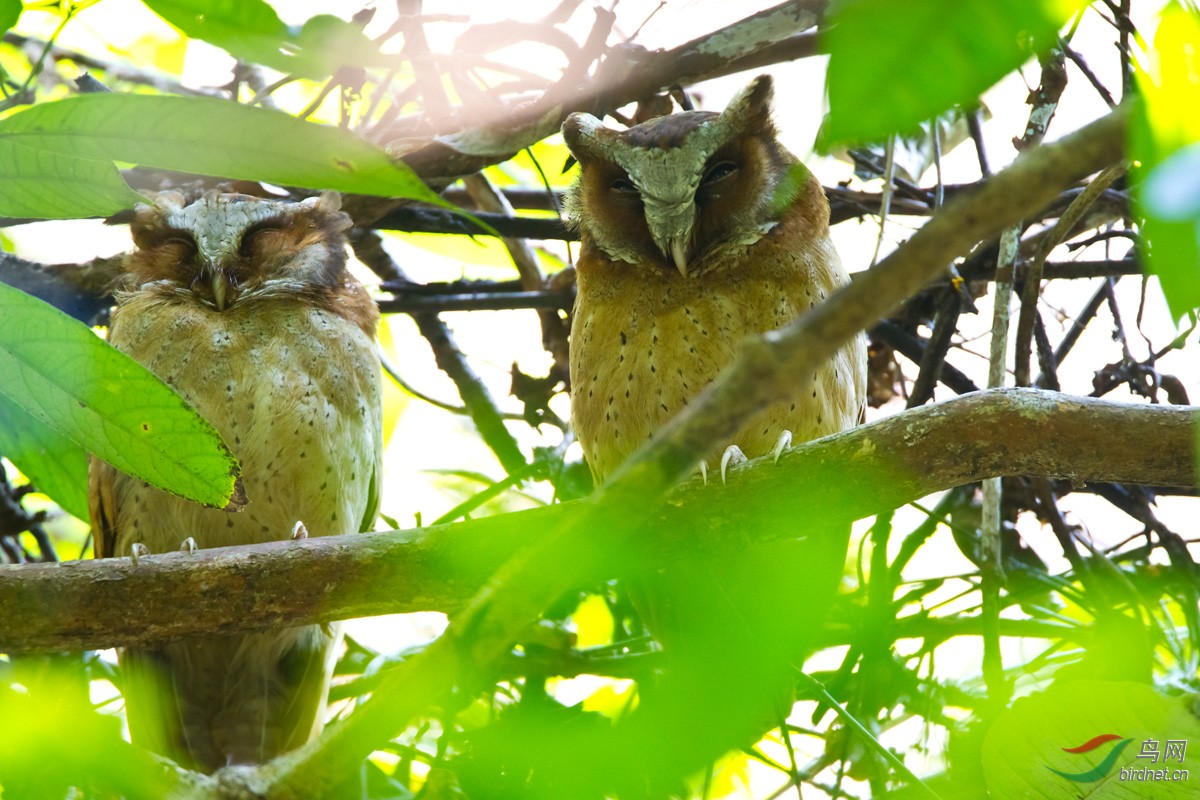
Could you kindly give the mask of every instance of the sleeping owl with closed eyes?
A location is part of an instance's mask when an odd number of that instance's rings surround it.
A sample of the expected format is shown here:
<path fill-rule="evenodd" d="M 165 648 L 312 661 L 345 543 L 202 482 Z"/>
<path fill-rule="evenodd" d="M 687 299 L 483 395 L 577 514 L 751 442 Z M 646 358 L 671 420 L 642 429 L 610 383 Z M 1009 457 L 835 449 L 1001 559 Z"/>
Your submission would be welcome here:
<path fill-rule="evenodd" d="M 830 238 L 828 201 L 817 178 L 780 143 L 771 115 L 772 80 L 766 75 L 752 80 L 722 112 L 684 111 L 616 131 L 589 114 L 571 114 L 562 128 L 565 142 L 581 168 L 567 205 L 581 238 L 570 345 L 572 423 L 596 482 L 602 482 L 710 385 L 731 362 L 741 341 L 786 325 L 832 295 L 849 281 Z M 633 566 L 628 584 L 632 600 L 685 688 L 678 689 L 678 729 L 650 741 L 697 740 L 703 732 L 745 717 L 743 706 L 776 704 L 791 694 L 779 684 L 787 682 L 840 578 L 846 531 L 821 532 L 810 509 L 789 508 L 771 517 L 785 532 L 755 546 L 756 531 L 747 531 L 747 549 L 722 560 L 682 558 L 654 569 Z M 860 422 L 866 397 L 866 346 L 860 336 L 812 373 L 794 376 L 792 396 L 758 412 L 728 441 L 712 443 L 729 461 L 778 453 L 788 445 L 835 433 Z M 818 538 L 831 544 L 818 558 L 810 544 Z"/>
<path fill-rule="evenodd" d="M 569 210 L 583 240 L 576 270 L 578 290 L 571 332 L 572 420 L 594 476 L 602 481 L 728 366 L 741 339 L 784 326 L 849 281 L 828 234 L 829 207 L 820 183 L 779 141 L 770 114 L 772 79 L 763 75 L 743 90 L 722 113 L 689 111 L 654 119 L 623 131 L 611 130 L 589 114 L 572 114 L 564 125 L 564 137 L 582 172 L 569 197 Z M 865 404 L 865 342 L 857 338 L 812 376 L 798 376 L 795 397 L 758 413 L 727 445 L 751 457 L 773 452 L 782 442 L 810 440 L 857 424 Z"/>
<path fill-rule="evenodd" d="M 189 203 L 179 193 L 165 193 L 136 211 L 130 227 L 136 248 L 126 259 L 108 340 L 168 383 L 213 425 L 240 462 L 246 502 L 239 513 L 205 507 L 150 486 L 94 459 L 89 469 L 89 500 L 97 557 L 128 556 L 146 552 L 252 544 L 284 539 L 297 530 L 316 536 L 354 533 L 372 528 L 378 503 L 382 440 L 380 367 L 374 340 L 379 311 L 363 286 L 347 271 L 344 232 L 351 223 L 332 194 L 292 203 L 225 193 L 209 193 Z M 339 632 L 336 626 L 308 625 L 254 633 L 215 634 L 120 652 L 128 723 L 133 742 L 207 773 L 228 765 L 259 763 L 308 742 L 322 725 Z"/>

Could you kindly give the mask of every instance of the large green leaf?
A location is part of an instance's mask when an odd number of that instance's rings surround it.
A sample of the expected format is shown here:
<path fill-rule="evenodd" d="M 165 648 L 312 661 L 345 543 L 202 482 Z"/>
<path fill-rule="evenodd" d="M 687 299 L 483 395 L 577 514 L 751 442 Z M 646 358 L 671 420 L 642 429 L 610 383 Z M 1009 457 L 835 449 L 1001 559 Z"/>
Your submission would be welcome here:
<path fill-rule="evenodd" d="M 330 15 L 317 15 L 307 20 L 299 31 L 294 34 L 296 52 L 294 58 L 297 63 L 292 70 L 298 74 L 316 75 L 324 77 L 345 66 L 369 67 L 393 63 L 396 58 L 381 54 L 374 42 L 367 38 L 359 27 L 338 17 Z"/>
<path fill-rule="evenodd" d="M 0 0 L 0 34 L 14 26 L 19 18 L 23 8 L 22 0 Z"/>
<path fill-rule="evenodd" d="M 144 0 L 146 5 L 189 37 L 206 41 L 224 49 L 236 57 L 284 72 L 315 80 L 325 78 L 342 66 L 367 66 L 380 63 L 385 59 L 357 26 L 331 15 L 319 15 L 309 19 L 298 32 L 284 24 L 271 6 L 262 0 Z"/>
<path fill-rule="evenodd" d="M 829 114 L 826 144 L 880 141 L 893 132 L 904 132 L 958 104 L 974 104 L 980 93 L 1035 54 L 1050 47 L 1072 10 L 1081 5 L 1080 0 L 844 0 L 833 7 L 824 44 L 831 56 L 828 71 Z"/>
<path fill-rule="evenodd" d="M 278 64 L 286 58 L 282 48 L 289 38 L 289 30 L 271 6 L 262 0 L 144 0 L 145 5 L 189 37 L 206 41 L 226 50 L 236 57 L 279 69 L 286 69 Z"/>
<path fill-rule="evenodd" d="M 0 395 L 42 424 L 127 473 L 163 489 L 209 506 L 225 507 L 234 493 L 239 466 L 212 426 L 199 416 L 182 398 L 135 361 L 106 344 L 86 326 L 39 300 L 0 282 Z"/>
<path fill-rule="evenodd" d="M 37 105 L 0 121 L 0 140 L 52 153 L 90 159 L 122 161 L 160 168 L 316 189 L 331 189 L 354 193 L 418 199 L 445 205 L 443 201 L 403 164 L 392 160 L 384 151 L 343 130 L 300 120 L 280 112 L 211 98 L 143 95 L 90 94 Z"/>
<path fill-rule="evenodd" d="M 1150 270 L 1157 275 L 1173 315 L 1177 318 L 1200 306 L 1200 193 L 1200 120 L 1195 112 L 1200 105 L 1200 17 L 1174 3 L 1164 11 L 1151 51 L 1149 69 L 1137 73 L 1141 99 L 1131 124 L 1130 149 L 1134 166 L 1134 200 L 1143 221 L 1141 252 Z"/>
<path fill-rule="evenodd" d="M 88 463 L 86 450 L 71 440 L 27 413 L 5 395 L 0 394 L 0 453 L 14 464 L 43 492 L 69 513 L 85 521 L 89 517 L 86 489 Z"/>
<path fill-rule="evenodd" d="M 1146 684 L 1122 681 L 1074 681 L 1053 686 L 1044 692 L 1017 700 L 996 722 L 984 740 L 982 757 L 989 794 L 999 798 L 1038 798 L 1042 800 L 1079 800 L 1085 798 L 1112 800 L 1151 798 L 1158 800 L 1182 800 L 1195 797 L 1200 778 L 1200 754 L 1194 744 L 1200 740 L 1197 697 L 1165 697 Z M 1168 775 L 1156 779 L 1122 770 L 1164 770 Z M 1158 759 L 1138 757 L 1157 749 Z M 1180 771 L 1189 772 L 1191 779 L 1181 779 Z M 1187 744 L 1168 747 L 1168 741 Z"/>
<path fill-rule="evenodd" d="M 0 137 L 0 212 L 0 216 L 60 219 L 110 215 L 143 200 L 125 182 L 111 160 L 97 161 L 28 147 Z"/>

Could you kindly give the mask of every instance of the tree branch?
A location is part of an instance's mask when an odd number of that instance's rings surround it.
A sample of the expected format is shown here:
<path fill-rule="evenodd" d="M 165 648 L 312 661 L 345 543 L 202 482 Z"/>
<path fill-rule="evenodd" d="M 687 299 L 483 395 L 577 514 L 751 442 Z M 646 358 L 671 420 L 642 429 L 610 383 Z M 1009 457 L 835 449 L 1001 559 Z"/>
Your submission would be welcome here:
<path fill-rule="evenodd" d="M 437 364 L 455 384 L 466 409 L 485 443 L 489 446 L 507 473 L 511 475 L 524 469 L 528 465 L 515 439 L 504 423 L 504 418 L 489 390 L 470 365 L 464 353 L 460 350 L 448 325 L 434 312 L 413 313 L 413 318 L 421 334 L 429 343 Z M 377 234 L 361 229 L 354 229 L 349 236 L 355 255 L 382 278 L 407 282 L 408 278 L 385 250 Z"/>
<path fill-rule="evenodd" d="M 352 535 L 148 556 L 135 565 L 127 558 L 0 567 L 0 652 L 44 652 L 154 644 L 194 634 L 261 629 L 388 613 L 459 609 L 513 553 L 542 541 L 581 513 L 582 500 L 436 527 L 385 534 Z M 1004 390 L 974 394 L 913 410 L 787 451 L 774 466 L 765 458 L 734 469 L 723 491 L 692 482 L 682 487 L 637 526 L 632 538 L 651 542 L 651 558 L 662 561 L 702 547 L 715 553 L 745 547 L 745 530 L 778 532 L 777 526 L 754 524 L 786 507 L 835 508 L 846 518 L 862 518 L 941 490 L 997 475 L 1041 475 L 1080 482 L 1107 481 L 1173 486 L 1196 485 L 1193 438 L 1197 407 L 1132 405 L 1031 390 Z M 588 569 L 585 580 L 611 578 L 612 556 Z M 135 597 L 138 615 L 126 611 Z M 702 542 L 692 532 L 706 530 Z"/>
<path fill-rule="evenodd" d="M 652 52 L 628 43 L 609 48 L 592 75 L 566 74 L 535 100 L 492 106 L 480 114 L 451 116 L 456 128 L 413 142 L 411 126 L 402 125 L 373 135 L 373 139 L 400 143 L 404 150 L 395 154 L 435 188 L 443 188 L 456 178 L 509 159 L 522 149 L 558 131 L 564 118 L 573 111 L 587 111 L 604 116 L 609 110 L 665 90 L 728 73 L 734 64 L 759 65 L 765 52 L 784 60 L 798 48 L 804 52 L 812 43 L 794 38 L 817 23 L 827 4 L 826 0 L 789 0 L 673 49 Z M 349 197 L 344 208 L 361 225 L 369 225 L 405 202 L 381 198 Z"/>

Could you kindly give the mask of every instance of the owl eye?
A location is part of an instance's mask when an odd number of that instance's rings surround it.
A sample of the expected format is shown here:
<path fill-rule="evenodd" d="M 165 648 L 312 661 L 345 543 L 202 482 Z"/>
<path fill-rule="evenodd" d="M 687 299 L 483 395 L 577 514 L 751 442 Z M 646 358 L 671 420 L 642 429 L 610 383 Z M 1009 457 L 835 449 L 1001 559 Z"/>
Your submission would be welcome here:
<path fill-rule="evenodd" d="M 712 166 L 703 177 L 700 185 L 708 185 L 724 179 L 738 170 L 738 165 L 730 161 L 722 161 Z"/>
<path fill-rule="evenodd" d="M 278 223 L 269 221 L 264 223 L 260 223 L 251 227 L 246 230 L 241 239 L 239 245 L 239 255 L 245 258 L 250 258 L 253 254 L 254 248 L 258 239 L 262 234 L 277 231 L 281 229 L 282 225 Z"/>
<path fill-rule="evenodd" d="M 198 251 L 198 246 L 194 238 L 189 234 L 182 232 L 176 235 L 173 235 L 161 241 L 162 246 L 168 246 L 180 248 L 186 253 L 193 254 Z"/>
<path fill-rule="evenodd" d="M 620 177 L 612 180 L 609 187 L 614 191 L 623 193 L 636 192 L 637 190 L 636 186 L 627 178 Z"/>

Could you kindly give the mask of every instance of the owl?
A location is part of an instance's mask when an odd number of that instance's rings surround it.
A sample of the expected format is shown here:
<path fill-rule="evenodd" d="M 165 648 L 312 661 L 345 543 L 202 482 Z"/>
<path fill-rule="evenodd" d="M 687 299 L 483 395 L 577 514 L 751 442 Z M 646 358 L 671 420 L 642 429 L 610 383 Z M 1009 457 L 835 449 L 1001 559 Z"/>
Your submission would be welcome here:
<path fill-rule="evenodd" d="M 772 82 L 762 75 L 745 88 L 722 113 L 692 111 L 656 118 L 623 131 L 611 130 L 589 114 L 572 114 L 563 125 L 564 138 L 582 170 L 568 197 L 568 211 L 582 238 L 577 267 L 577 295 L 571 330 L 572 423 L 594 477 L 601 481 L 704 389 L 730 362 L 741 339 L 786 325 L 849 281 L 828 234 L 829 207 L 820 183 L 778 140 L 770 114 Z M 727 444 L 750 458 L 772 452 L 790 440 L 806 441 L 856 425 L 864 409 L 866 349 L 863 340 L 855 340 L 811 376 L 797 376 L 794 396 L 759 413 Z"/>
<path fill-rule="evenodd" d="M 381 372 L 374 340 L 379 311 L 364 287 L 347 271 L 344 232 L 351 225 L 332 194 L 291 204 L 226 193 L 208 193 L 188 205 L 178 193 L 163 193 L 152 207 L 138 207 L 130 226 L 136 249 L 126 258 L 108 340 L 168 383 L 214 426 L 241 464 L 246 503 L 239 513 L 204 507 L 150 486 L 95 459 L 90 465 L 89 498 L 97 557 L 128 556 L 141 552 L 260 543 L 288 537 L 296 529 L 319 537 L 370 530 L 376 516 L 381 466 Z M 336 626 L 306 625 L 264 632 L 200 636 L 152 648 L 130 648 L 121 653 L 128 723 L 133 741 L 191 768 L 210 772 L 228 765 L 258 763 L 304 744 L 321 729 L 339 634 Z"/>
<path fill-rule="evenodd" d="M 562 135 L 581 169 L 567 204 L 581 239 L 570 341 L 572 425 L 596 481 L 601 482 L 704 390 L 732 360 L 740 340 L 789 324 L 849 281 L 829 236 L 829 206 L 819 181 L 779 141 L 771 116 L 772 80 L 761 75 L 740 92 L 723 112 L 689 111 L 653 119 L 618 132 L 588 114 L 571 114 L 564 123 Z M 834 546 L 825 555 L 831 575 L 814 578 L 806 565 L 812 556 L 802 538 L 815 536 L 805 509 L 787 509 L 768 523 L 788 526 L 789 536 L 716 564 L 709 561 L 678 563 L 631 581 L 630 596 L 666 652 L 702 664 L 709 676 L 693 674 L 692 690 L 714 692 L 712 680 L 723 675 L 727 685 L 753 683 L 766 675 L 748 662 L 721 664 L 736 649 L 759 654 L 773 648 L 783 660 L 797 652 L 797 638 L 778 633 L 813 617 L 813 608 L 829 602 L 845 551 Z M 726 443 L 726 459 L 776 454 L 791 441 L 803 441 L 840 431 L 861 421 L 866 395 L 866 346 L 858 337 L 811 374 L 796 375 L 792 395 L 755 415 Z"/>

